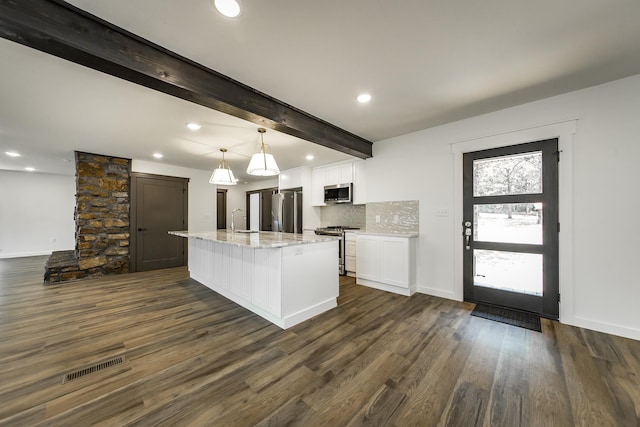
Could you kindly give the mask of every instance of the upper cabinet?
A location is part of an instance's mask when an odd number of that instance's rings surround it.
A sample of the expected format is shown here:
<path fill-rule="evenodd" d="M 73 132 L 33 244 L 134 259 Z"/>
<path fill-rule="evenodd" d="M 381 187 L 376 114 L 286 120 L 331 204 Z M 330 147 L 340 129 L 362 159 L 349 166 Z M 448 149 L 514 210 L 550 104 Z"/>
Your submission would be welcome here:
<path fill-rule="evenodd" d="M 349 162 L 330 166 L 326 166 L 326 178 L 325 185 L 330 185 L 347 184 L 353 182 L 353 162 Z"/>
<path fill-rule="evenodd" d="M 311 180 L 312 184 L 312 195 L 311 193 L 312 206 L 325 206 L 324 199 L 324 186 L 353 183 L 353 204 L 362 204 L 366 203 L 366 181 L 365 160 L 357 160 L 344 163 L 340 163 L 327 166 L 313 168 Z"/>
<path fill-rule="evenodd" d="M 367 200 L 366 169 L 366 162 L 363 160 L 353 161 L 353 204 L 365 204 Z"/>
<path fill-rule="evenodd" d="M 324 199 L 324 187 L 326 184 L 326 177 L 327 167 L 318 167 L 313 169 L 312 168 L 311 181 L 311 202 L 312 206 L 325 206 Z"/>

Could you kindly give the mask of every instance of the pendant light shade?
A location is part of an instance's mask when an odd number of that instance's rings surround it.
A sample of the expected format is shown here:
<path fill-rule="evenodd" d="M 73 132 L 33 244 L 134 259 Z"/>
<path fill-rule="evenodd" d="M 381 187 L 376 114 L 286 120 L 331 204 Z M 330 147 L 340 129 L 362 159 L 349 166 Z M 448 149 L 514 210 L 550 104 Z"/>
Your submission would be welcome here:
<path fill-rule="evenodd" d="M 263 136 L 266 131 L 266 128 L 257 128 L 261 136 L 261 145 L 260 152 L 253 154 L 247 169 L 247 174 L 258 176 L 269 176 L 278 175 L 280 171 L 272 154 L 266 152 Z"/>
<path fill-rule="evenodd" d="M 209 183 L 219 185 L 236 185 L 236 181 L 234 175 L 229 166 L 227 162 L 224 158 L 224 153 L 227 152 L 227 149 L 223 148 L 219 150 L 222 152 L 222 160 L 211 176 Z"/>

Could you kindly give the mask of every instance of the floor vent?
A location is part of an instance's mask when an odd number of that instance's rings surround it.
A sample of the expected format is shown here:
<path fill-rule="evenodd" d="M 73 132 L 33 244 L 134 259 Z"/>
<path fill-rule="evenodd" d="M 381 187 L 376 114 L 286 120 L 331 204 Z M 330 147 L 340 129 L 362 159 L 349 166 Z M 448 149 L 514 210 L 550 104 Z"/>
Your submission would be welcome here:
<path fill-rule="evenodd" d="M 114 366 L 119 365 L 125 362 L 125 356 L 119 356 L 96 364 L 72 372 L 64 375 L 62 380 L 62 384 L 85 376 L 102 370 Z"/>

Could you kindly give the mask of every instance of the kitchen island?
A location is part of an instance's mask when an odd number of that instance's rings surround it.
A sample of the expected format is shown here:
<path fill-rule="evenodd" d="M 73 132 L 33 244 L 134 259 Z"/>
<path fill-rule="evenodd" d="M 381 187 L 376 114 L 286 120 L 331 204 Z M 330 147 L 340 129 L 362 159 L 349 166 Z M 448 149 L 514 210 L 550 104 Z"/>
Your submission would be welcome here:
<path fill-rule="evenodd" d="M 191 277 L 207 287 L 284 329 L 288 328 L 337 306 L 338 289 L 338 238 L 331 236 L 270 232 L 223 231 L 203 232 L 172 231 L 168 233 L 188 239 L 189 260 L 188 264 Z"/>

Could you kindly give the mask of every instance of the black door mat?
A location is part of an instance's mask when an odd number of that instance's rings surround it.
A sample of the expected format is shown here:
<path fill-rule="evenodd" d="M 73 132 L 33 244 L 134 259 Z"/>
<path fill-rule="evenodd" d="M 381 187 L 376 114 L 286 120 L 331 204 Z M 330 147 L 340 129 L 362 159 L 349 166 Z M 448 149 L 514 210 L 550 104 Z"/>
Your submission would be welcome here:
<path fill-rule="evenodd" d="M 541 332 L 541 325 L 539 316 L 531 313 L 527 313 L 483 304 L 476 304 L 475 308 L 471 313 L 471 315 L 523 328 L 539 332 Z"/>

